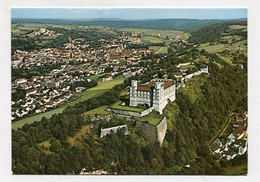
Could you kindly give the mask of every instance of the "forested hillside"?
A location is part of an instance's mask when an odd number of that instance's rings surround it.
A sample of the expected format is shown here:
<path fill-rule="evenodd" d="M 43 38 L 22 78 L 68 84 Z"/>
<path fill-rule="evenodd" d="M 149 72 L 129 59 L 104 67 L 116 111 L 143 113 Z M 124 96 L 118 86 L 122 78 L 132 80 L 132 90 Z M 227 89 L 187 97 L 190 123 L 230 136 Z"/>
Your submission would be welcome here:
<path fill-rule="evenodd" d="M 247 35 L 247 31 L 245 31 L 242 29 L 231 29 L 230 26 L 232 25 L 236 25 L 247 26 L 247 21 L 232 21 L 228 22 L 222 22 L 206 26 L 201 28 L 196 31 L 194 31 L 191 33 L 191 37 L 189 39 L 190 42 L 200 43 L 213 42 L 219 40 L 221 37 L 231 35 L 238 35 L 243 36 L 246 40 Z"/>
<path fill-rule="evenodd" d="M 92 19 L 94 20 L 74 19 L 12 19 L 12 23 L 37 23 L 54 24 L 75 25 L 102 25 L 115 27 L 120 28 L 139 28 L 160 29 L 170 29 L 188 31 L 192 31 L 197 30 L 202 27 L 212 24 L 220 22 L 224 22 L 228 20 L 208 20 L 186 19 L 159 19 L 153 20 L 155 19 L 139 20 L 124 20 L 116 19 L 118 20 L 104 19 Z"/>
<path fill-rule="evenodd" d="M 99 123 L 87 121 L 80 115 L 88 110 L 113 103 L 119 100 L 119 92 L 128 85 L 130 80 L 125 81 L 125 83 L 114 87 L 112 90 L 100 96 L 66 109 L 62 114 L 55 115 L 50 119 L 43 118 L 41 122 L 35 123 L 31 125 L 26 125 L 16 131 L 12 130 L 12 169 L 15 174 L 78 174 L 83 167 L 88 170 L 99 169 L 103 169 L 112 174 L 214 174 L 222 174 L 222 166 L 233 166 L 232 162 L 215 162 L 214 158 L 209 153 L 207 145 L 209 141 L 216 133 L 225 121 L 228 114 L 234 110 L 243 111 L 247 109 L 247 77 L 246 70 L 242 70 L 237 67 L 226 66 L 220 69 L 215 63 L 214 57 L 209 56 L 210 60 L 209 68 L 210 70 L 210 77 L 204 75 L 194 78 L 203 83 L 197 88 L 198 84 L 187 85 L 186 89 L 196 89 L 197 97 L 192 99 L 184 90 L 179 92 L 175 104 L 169 104 L 164 112 L 170 111 L 174 113 L 166 116 L 173 126 L 173 131 L 167 131 L 166 140 L 163 146 L 149 144 L 144 139 L 141 133 L 134 130 L 134 123 L 129 123 L 131 134 L 126 136 L 121 133 L 115 134 L 99 139 L 98 134 Z M 75 133 L 81 130 L 83 126 L 89 125 L 94 125 L 94 127 L 82 140 L 79 146 L 69 142 L 68 138 L 75 137 Z M 169 58 L 160 64 L 170 64 L 173 60 Z M 184 168 L 184 165 L 192 163 L 191 168 Z M 112 161 L 118 165 L 111 165 Z"/>

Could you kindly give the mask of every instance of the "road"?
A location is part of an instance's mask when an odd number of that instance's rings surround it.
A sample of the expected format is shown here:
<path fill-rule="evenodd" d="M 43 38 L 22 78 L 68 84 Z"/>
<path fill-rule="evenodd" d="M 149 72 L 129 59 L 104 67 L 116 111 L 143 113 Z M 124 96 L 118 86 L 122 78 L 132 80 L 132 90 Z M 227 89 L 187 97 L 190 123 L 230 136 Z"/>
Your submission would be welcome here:
<path fill-rule="evenodd" d="M 163 48 L 162 46 L 155 54 L 158 54 Z"/>
<path fill-rule="evenodd" d="M 226 122 L 224 126 L 213 139 L 209 142 L 209 146 L 216 142 L 217 139 L 221 136 L 222 136 L 228 126 L 231 121 L 231 116 L 233 115 L 229 115 L 228 120 L 227 118 Z"/>

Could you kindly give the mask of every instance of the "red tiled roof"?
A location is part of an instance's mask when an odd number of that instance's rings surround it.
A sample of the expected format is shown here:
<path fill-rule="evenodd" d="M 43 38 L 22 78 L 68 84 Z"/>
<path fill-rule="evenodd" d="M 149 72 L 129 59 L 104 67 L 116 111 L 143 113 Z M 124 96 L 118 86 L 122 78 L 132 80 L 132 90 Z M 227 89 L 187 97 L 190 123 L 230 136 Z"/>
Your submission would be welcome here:
<path fill-rule="evenodd" d="M 30 93 L 36 91 L 34 90 L 38 90 L 38 88 L 32 88 L 34 89 L 27 90 L 26 93 Z"/>
<path fill-rule="evenodd" d="M 14 61 L 19 60 L 18 56 L 16 55 L 15 55 L 11 57 L 11 60 Z"/>
<path fill-rule="evenodd" d="M 155 81 L 151 81 L 146 85 L 153 86 L 155 83 Z"/>
<path fill-rule="evenodd" d="M 46 108 L 44 106 L 43 106 L 38 109 L 42 111 Z"/>
<path fill-rule="evenodd" d="M 139 91 L 148 91 L 148 92 L 152 91 L 149 87 L 145 86 L 138 86 L 137 89 Z"/>
<path fill-rule="evenodd" d="M 244 119 L 246 119 L 246 115 L 245 114 L 241 114 L 241 117 Z"/>
<path fill-rule="evenodd" d="M 108 74 L 103 77 L 108 78 L 112 76 Z"/>
<path fill-rule="evenodd" d="M 163 85 L 164 89 L 168 88 L 173 85 L 174 85 L 174 81 L 168 81 L 170 82 L 163 83 Z"/>
<path fill-rule="evenodd" d="M 173 73 L 175 76 L 182 76 L 184 74 L 181 72 L 177 72 Z"/>
<path fill-rule="evenodd" d="M 239 137 L 244 131 L 245 130 L 241 127 L 238 127 L 233 133 L 233 134 L 235 137 Z"/>

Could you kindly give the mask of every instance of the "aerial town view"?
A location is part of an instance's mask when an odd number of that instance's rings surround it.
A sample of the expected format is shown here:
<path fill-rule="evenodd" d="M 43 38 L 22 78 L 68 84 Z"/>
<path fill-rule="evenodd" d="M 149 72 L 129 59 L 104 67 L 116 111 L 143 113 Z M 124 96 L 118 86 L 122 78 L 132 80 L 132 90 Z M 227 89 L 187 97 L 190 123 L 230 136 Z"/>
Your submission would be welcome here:
<path fill-rule="evenodd" d="M 11 97 L 12 151 L 12 174 L 55 174 L 78 175 L 247 175 L 247 164 L 248 139 L 247 130 L 248 124 L 247 59 L 247 9 L 210 9 L 211 12 L 201 9 L 197 18 L 194 14 L 195 9 L 161 9 L 159 14 L 156 9 L 39 9 L 13 8 L 12 12 L 11 27 Z M 182 14 L 187 16 L 178 16 L 178 12 Z"/>

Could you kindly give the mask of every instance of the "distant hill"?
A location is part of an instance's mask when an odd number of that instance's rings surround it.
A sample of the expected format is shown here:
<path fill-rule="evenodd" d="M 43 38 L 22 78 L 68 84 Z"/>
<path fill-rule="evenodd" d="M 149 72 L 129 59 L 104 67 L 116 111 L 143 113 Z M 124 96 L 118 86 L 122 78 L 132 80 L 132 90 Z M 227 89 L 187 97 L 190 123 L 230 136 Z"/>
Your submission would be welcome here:
<path fill-rule="evenodd" d="M 200 43 L 213 42 L 219 40 L 221 37 L 231 35 L 239 35 L 243 37 L 245 40 L 247 37 L 247 31 L 245 31 L 242 29 L 231 29 L 230 26 L 233 25 L 247 26 L 247 21 L 243 20 L 238 20 L 240 21 L 229 21 L 221 22 L 204 26 L 195 31 L 191 32 L 191 35 L 189 39 L 190 42 Z"/>
<path fill-rule="evenodd" d="M 199 30 L 199 29 L 208 25 L 214 24 L 216 23 L 228 21 L 229 20 L 208 20 L 186 19 L 158 19 L 136 20 L 131 20 L 109 19 L 24 19 L 16 18 L 11 20 L 13 24 L 14 23 L 36 23 L 55 24 L 59 24 L 80 25 L 100 25 L 111 26 L 119 28 L 139 28 L 160 29 L 170 29 L 186 31 L 192 32 L 193 31 Z M 241 21 L 241 19 L 239 20 L 231 20 L 234 21 Z"/>

